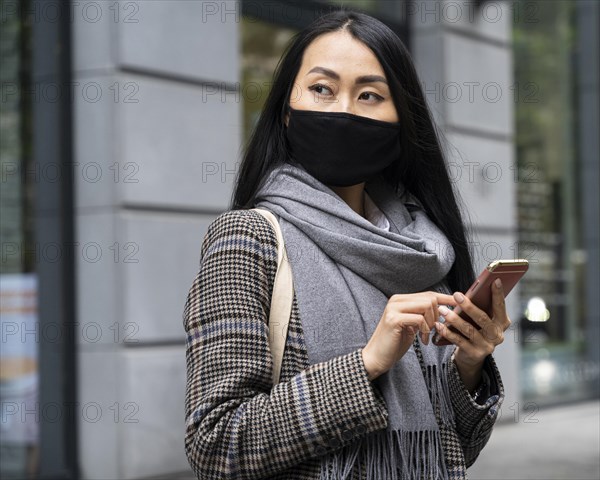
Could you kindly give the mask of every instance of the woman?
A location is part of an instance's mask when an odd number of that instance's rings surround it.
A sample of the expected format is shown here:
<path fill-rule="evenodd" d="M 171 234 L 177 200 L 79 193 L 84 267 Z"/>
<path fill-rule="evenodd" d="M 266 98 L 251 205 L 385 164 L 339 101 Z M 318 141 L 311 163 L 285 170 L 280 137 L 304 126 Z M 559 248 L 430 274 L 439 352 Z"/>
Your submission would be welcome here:
<path fill-rule="evenodd" d="M 493 288 L 494 312 L 491 319 L 462 295 L 474 278 L 465 232 L 433 124 L 408 52 L 395 34 L 381 22 L 361 13 L 338 11 L 322 17 L 295 37 L 277 68 L 273 87 L 244 157 L 234 193 L 232 210 L 221 215 L 210 226 L 202 246 L 200 270 L 188 294 L 184 317 L 187 334 L 186 453 L 197 476 L 202 479 L 433 478 L 466 478 L 466 468 L 472 464 L 488 439 L 504 394 L 500 377 L 491 355 L 509 324 L 501 285 Z M 274 231 L 262 216 L 249 209 L 259 205 L 278 216 L 293 274 L 294 296 L 279 385 L 271 385 L 272 361 L 268 340 L 269 309 L 276 267 L 277 245 Z M 459 305 L 484 328 L 476 331 L 447 307 Z M 440 348 L 429 341 L 434 328 L 453 345 Z M 463 334 L 449 331 L 450 324 Z"/>

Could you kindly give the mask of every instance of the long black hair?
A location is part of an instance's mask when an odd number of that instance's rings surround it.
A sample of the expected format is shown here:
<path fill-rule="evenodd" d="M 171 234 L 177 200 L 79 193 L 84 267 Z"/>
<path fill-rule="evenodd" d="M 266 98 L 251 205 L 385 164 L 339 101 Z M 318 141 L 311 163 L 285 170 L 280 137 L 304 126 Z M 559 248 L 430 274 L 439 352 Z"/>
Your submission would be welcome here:
<path fill-rule="evenodd" d="M 279 62 L 275 71 L 271 90 L 257 124 L 249 140 L 237 175 L 232 198 L 232 209 L 253 208 L 255 195 L 271 170 L 283 162 L 290 162 L 289 150 L 286 142 L 284 120 L 293 85 L 301 64 L 304 51 L 311 42 L 320 35 L 344 29 L 372 50 L 379 61 L 388 80 L 392 97 L 402 126 L 401 137 L 402 155 L 397 161 L 384 170 L 384 177 L 396 190 L 400 182 L 421 201 L 428 216 L 445 234 L 455 249 L 456 258 L 447 278 L 450 288 L 455 291 L 467 291 L 474 278 L 473 266 L 467 239 L 466 228 L 462 220 L 455 192 L 445 162 L 437 131 L 422 91 L 410 54 L 398 36 L 388 27 L 378 20 L 365 14 L 350 10 L 340 9 L 327 14 L 316 20 L 308 27 L 294 36 Z"/>

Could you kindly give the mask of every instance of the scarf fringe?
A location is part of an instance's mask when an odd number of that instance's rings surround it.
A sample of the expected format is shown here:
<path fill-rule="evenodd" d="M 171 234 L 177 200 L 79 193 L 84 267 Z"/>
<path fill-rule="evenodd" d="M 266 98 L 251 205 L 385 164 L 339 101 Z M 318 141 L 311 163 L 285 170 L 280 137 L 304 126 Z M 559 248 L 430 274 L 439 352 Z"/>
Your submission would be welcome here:
<path fill-rule="evenodd" d="M 454 426 L 454 415 L 448 382 L 448 365 L 445 363 L 441 365 L 441 375 L 437 375 L 438 365 L 427 365 L 424 370 L 424 375 L 425 381 L 429 394 L 432 407 L 438 421 L 445 425 L 450 425 Z"/>
<path fill-rule="evenodd" d="M 440 433 L 437 429 L 414 431 L 388 430 L 378 431 L 360 439 L 326 457 L 321 464 L 320 479 L 325 480 L 343 480 L 357 478 L 353 474 L 358 473 L 358 478 L 369 480 L 435 480 L 448 478 Z M 437 365 L 428 365 L 423 367 L 424 378 L 435 416 L 438 422 L 444 425 L 454 425 L 454 416 L 448 383 L 448 363 L 442 363 L 440 376 Z"/>
<path fill-rule="evenodd" d="M 367 436 L 325 457 L 321 463 L 320 480 L 348 480 L 355 478 L 370 480 L 442 480 L 448 478 L 444 458 L 440 432 L 430 430 L 415 432 L 392 431 L 382 430 Z"/>

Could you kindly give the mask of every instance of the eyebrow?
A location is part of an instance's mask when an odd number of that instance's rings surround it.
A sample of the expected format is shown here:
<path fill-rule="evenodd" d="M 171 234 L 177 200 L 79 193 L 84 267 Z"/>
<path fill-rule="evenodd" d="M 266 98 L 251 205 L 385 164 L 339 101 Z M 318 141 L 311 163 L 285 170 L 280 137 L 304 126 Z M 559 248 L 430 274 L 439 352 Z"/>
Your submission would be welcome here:
<path fill-rule="evenodd" d="M 387 84 L 385 77 L 378 75 L 366 75 L 356 77 L 355 84 L 364 84 L 368 83 L 381 82 Z M 339 80 L 340 78 L 339 74 L 338 74 L 332 70 L 323 67 L 317 66 L 310 70 L 307 74 L 314 73 L 320 73 L 325 75 L 335 80 Z"/>

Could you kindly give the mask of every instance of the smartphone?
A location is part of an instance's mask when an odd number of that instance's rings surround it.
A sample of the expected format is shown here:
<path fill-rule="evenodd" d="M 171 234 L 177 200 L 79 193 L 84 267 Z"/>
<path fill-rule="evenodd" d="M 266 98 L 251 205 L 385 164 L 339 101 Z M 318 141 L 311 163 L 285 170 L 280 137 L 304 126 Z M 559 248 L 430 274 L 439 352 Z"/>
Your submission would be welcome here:
<path fill-rule="evenodd" d="M 525 259 L 517 259 L 515 260 L 497 260 L 490 263 L 481 273 L 465 294 L 477 307 L 484 311 L 491 317 L 493 312 L 491 287 L 493 282 L 499 277 L 502 282 L 505 298 L 529 268 L 529 262 Z M 458 306 L 452 310 L 479 330 L 481 328 Z M 433 344 L 440 346 L 449 345 L 449 341 L 436 331 L 432 340 Z M 451 331 L 461 334 L 453 327 L 449 327 Z"/>

